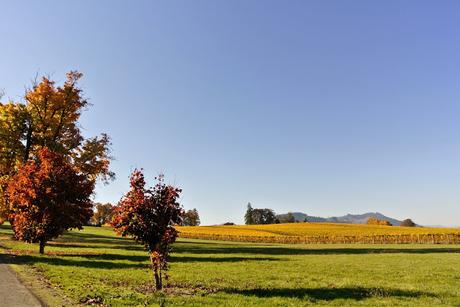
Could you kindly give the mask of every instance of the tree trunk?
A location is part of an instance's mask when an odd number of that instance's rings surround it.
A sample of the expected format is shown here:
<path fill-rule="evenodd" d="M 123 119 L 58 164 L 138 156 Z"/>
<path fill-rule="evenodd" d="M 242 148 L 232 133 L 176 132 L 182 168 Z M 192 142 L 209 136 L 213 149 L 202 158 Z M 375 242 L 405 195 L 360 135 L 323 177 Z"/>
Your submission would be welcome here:
<path fill-rule="evenodd" d="M 39 252 L 40 254 L 44 254 L 45 242 L 44 240 L 40 240 L 39 245 Z"/>
<path fill-rule="evenodd" d="M 156 287 L 157 290 L 161 290 L 163 286 L 162 287 L 162 282 L 161 271 L 160 273 L 158 269 L 155 269 L 154 272 Z"/>
<path fill-rule="evenodd" d="M 30 149 L 32 145 L 32 133 L 33 129 L 30 120 L 29 121 L 28 126 L 26 139 L 25 150 L 23 158 L 25 160 L 22 162 L 26 163 L 28 161 L 29 157 Z"/>
<path fill-rule="evenodd" d="M 157 266 L 157 264 L 155 264 L 155 259 L 150 254 L 150 258 L 153 272 L 155 281 L 156 290 L 161 290 L 163 286 L 162 284 L 162 280 L 161 271 Z"/>

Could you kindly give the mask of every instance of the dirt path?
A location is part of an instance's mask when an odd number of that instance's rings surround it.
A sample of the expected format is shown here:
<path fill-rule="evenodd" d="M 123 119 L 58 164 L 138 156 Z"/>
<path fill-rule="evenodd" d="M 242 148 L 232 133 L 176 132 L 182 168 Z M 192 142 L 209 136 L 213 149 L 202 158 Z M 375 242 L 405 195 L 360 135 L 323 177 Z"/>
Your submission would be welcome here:
<path fill-rule="evenodd" d="M 11 269 L 4 261 L 4 257 L 0 254 L 0 307 L 17 307 L 42 306 L 38 299 L 20 282 L 16 275 Z"/>

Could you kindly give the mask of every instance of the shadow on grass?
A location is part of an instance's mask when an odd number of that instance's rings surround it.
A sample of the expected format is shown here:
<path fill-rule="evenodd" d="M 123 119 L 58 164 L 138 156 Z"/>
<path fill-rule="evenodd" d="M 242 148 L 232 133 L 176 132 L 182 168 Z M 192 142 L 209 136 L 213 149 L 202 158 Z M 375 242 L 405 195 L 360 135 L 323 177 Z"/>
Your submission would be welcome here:
<path fill-rule="evenodd" d="M 257 261 L 281 261 L 284 259 L 269 257 L 184 257 L 180 257 L 172 256 L 170 259 L 171 263 L 184 262 L 190 263 L 191 262 L 220 262 L 225 263 L 232 262 Z"/>
<path fill-rule="evenodd" d="M 7 254 L 0 254 L 0 263 L 5 263 L 26 264 L 33 265 L 41 263 L 56 266 L 71 266 L 95 269 L 144 269 L 148 267 L 149 263 L 148 254 L 142 255 L 99 254 L 78 254 L 59 254 L 57 255 L 49 254 L 42 256 L 34 254 L 15 255 Z M 266 257 L 178 257 L 172 256 L 170 259 L 171 263 L 190 262 L 204 262 L 225 263 L 251 261 L 280 261 L 283 259 Z M 82 260 L 82 258 L 89 260 Z"/>
<path fill-rule="evenodd" d="M 377 288 L 354 287 L 348 287 L 344 288 L 284 288 L 262 289 L 227 289 L 223 291 L 232 294 L 238 294 L 246 296 L 254 296 L 262 298 L 279 297 L 294 298 L 316 300 L 324 300 L 328 301 L 338 299 L 346 299 L 361 300 L 369 298 L 379 298 L 388 297 L 405 298 L 428 297 L 436 297 L 436 295 L 431 293 L 418 291 L 395 289 Z"/>
<path fill-rule="evenodd" d="M 108 261 L 104 260 L 90 260 L 68 259 L 47 255 L 41 256 L 31 254 L 27 255 L 22 255 L 8 256 L 9 263 L 33 265 L 41 263 L 56 266 L 64 266 L 81 267 L 93 269 L 143 269 L 147 267 L 147 262 L 128 263 Z M 146 256 L 144 259 L 145 260 L 149 259 Z"/>
<path fill-rule="evenodd" d="M 267 257 L 203 257 L 171 256 L 169 260 L 173 263 L 186 262 L 230 262 L 253 261 L 279 261 L 283 260 L 279 258 Z M 60 254 L 56 256 L 65 258 L 70 257 L 78 257 L 88 259 L 95 259 L 98 263 L 102 260 L 107 261 L 117 261 L 144 262 L 148 263 L 148 256 L 146 252 L 145 255 L 131 255 L 109 254 L 75 254 Z"/>
<path fill-rule="evenodd" d="M 132 244 L 133 240 L 129 238 L 117 236 L 110 236 L 93 234 L 74 231 L 69 231 L 64 234 L 64 236 L 58 239 L 57 242 L 61 241 L 72 242 L 83 242 L 92 243 L 99 244 L 97 243 L 106 244 Z"/>
<path fill-rule="evenodd" d="M 362 245 L 353 245 L 343 248 L 336 248 L 331 245 L 317 246 L 299 245 L 298 247 L 269 244 L 245 244 L 233 242 L 226 242 L 210 241 L 206 242 L 181 240 L 173 244 L 172 262 L 228 262 L 251 261 L 269 261 L 282 260 L 276 256 L 311 255 L 350 255 L 373 254 L 422 254 L 445 253 L 460 253 L 460 247 L 420 247 L 407 246 L 389 247 Z M 129 268 L 142 267 L 147 256 L 133 255 L 119 255 L 117 250 L 134 251 L 143 251 L 144 247 L 129 238 L 118 237 L 114 235 L 105 235 L 70 231 L 57 240 L 49 242 L 48 247 L 59 249 L 58 257 L 49 257 L 49 261 L 42 257 L 29 255 L 17 256 L 19 260 L 29 262 L 49 262 L 59 265 L 77 265 L 90 268 Z M 139 265 L 128 263 L 112 262 L 116 261 L 143 262 Z M 0 230 L 10 230 L 10 225 L 0 225 Z M 70 257 L 83 257 L 89 259 L 85 262 L 80 259 L 70 259 Z M 66 254 L 65 249 L 76 249 L 77 253 L 73 250 Z M 225 255 L 225 257 L 213 257 L 213 255 Z M 246 258 L 245 255 L 252 255 Z M 81 249 L 81 254 L 77 252 Z"/>
<path fill-rule="evenodd" d="M 138 245 L 132 241 L 128 244 L 129 243 L 110 244 L 110 242 L 106 242 L 111 245 L 94 245 L 97 243 L 91 242 L 94 244 L 86 244 L 89 242 L 83 242 L 82 240 L 81 244 L 77 244 L 77 242 L 71 243 L 64 243 L 53 241 L 47 242 L 47 246 L 51 247 L 62 248 L 71 248 L 94 249 L 102 249 L 106 250 L 115 249 L 120 249 L 128 251 L 140 251 L 144 250 L 143 246 L 139 245 Z"/>
<path fill-rule="evenodd" d="M 2 224 L 1 226 L 0 224 L 0 229 L 5 230 L 10 230 L 11 228 L 11 226 L 9 225 Z"/>
<path fill-rule="evenodd" d="M 57 257 L 70 258 L 77 258 L 75 257 L 89 259 L 99 261 L 99 260 L 114 261 L 121 261 L 142 262 L 147 261 L 149 258 L 147 253 L 144 254 L 146 255 L 132 255 L 110 254 L 106 254 L 108 253 L 100 254 L 97 253 L 93 254 L 88 254 L 83 252 L 81 253 L 60 253 L 56 254 Z"/>
<path fill-rule="evenodd" d="M 0 249 L 0 264 L 10 264 L 11 262 L 11 258 L 6 254 L 2 254 L 2 252 Z"/>

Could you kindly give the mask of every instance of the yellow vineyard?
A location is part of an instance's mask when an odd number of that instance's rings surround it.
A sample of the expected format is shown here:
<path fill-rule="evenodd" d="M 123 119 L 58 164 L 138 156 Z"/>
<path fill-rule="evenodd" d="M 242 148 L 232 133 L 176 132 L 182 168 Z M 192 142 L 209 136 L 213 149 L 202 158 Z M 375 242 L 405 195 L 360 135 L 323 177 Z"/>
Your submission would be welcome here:
<path fill-rule="evenodd" d="M 276 243 L 370 243 L 381 244 L 420 243 L 443 244 L 460 244 L 460 228 L 436 228 L 414 227 L 383 226 L 375 225 L 340 224 L 330 223 L 293 223 L 291 224 L 253 225 L 229 226 L 187 226 L 177 227 L 180 233 L 179 237 L 200 239 L 234 241 L 251 242 Z"/>

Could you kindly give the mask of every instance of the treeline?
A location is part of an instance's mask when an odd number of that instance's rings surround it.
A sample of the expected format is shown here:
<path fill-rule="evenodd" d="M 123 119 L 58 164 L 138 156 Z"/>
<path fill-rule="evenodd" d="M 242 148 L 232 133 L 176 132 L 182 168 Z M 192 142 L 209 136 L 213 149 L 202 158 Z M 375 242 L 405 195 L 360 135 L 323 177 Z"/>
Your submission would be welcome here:
<path fill-rule="evenodd" d="M 276 216 L 274 211 L 271 209 L 266 208 L 264 209 L 256 209 L 252 207 L 251 203 L 248 203 L 247 208 L 247 210 L 244 218 L 245 220 L 245 224 L 249 225 L 258 224 L 273 224 L 280 223 Z"/>
<path fill-rule="evenodd" d="M 88 224 L 90 226 L 94 226 L 98 227 L 106 225 L 106 226 L 110 226 L 110 221 L 111 223 L 113 217 L 115 206 L 110 203 L 104 203 L 106 204 L 99 203 L 95 203 L 93 207 L 93 214 Z M 198 210 L 196 208 L 189 210 L 185 211 L 182 217 L 182 221 L 180 222 L 180 226 L 198 226 L 201 224 L 199 215 Z"/>
<path fill-rule="evenodd" d="M 244 219 L 246 225 L 268 224 L 291 223 L 308 222 L 306 217 L 303 221 L 297 220 L 295 216 L 290 211 L 286 214 L 276 214 L 273 209 L 265 208 L 253 208 L 251 203 L 248 203 L 247 208 Z M 369 225 L 374 225 L 393 226 L 388 220 L 378 219 L 374 217 L 370 217 L 365 223 Z M 400 226 L 405 227 L 416 227 L 417 225 L 410 219 L 406 219 L 401 222 Z"/>

